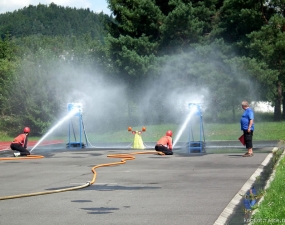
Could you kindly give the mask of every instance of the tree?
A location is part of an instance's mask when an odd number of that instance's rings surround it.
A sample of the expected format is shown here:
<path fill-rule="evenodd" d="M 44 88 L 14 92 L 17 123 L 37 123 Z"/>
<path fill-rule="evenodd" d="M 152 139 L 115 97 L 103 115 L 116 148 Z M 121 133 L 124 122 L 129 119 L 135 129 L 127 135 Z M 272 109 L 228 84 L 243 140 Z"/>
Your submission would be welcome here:
<path fill-rule="evenodd" d="M 283 10 L 281 14 L 277 13 L 269 19 L 268 23 L 262 27 L 260 31 L 255 31 L 248 35 L 251 41 L 248 47 L 250 51 L 251 56 L 256 58 L 262 62 L 266 63 L 270 69 L 278 71 L 278 75 L 275 83 L 276 87 L 276 91 L 273 98 L 268 98 L 273 102 L 275 106 L 274 111 L 274 119 L 278 121 L 281 119 L 281 109 L 283 93 L 284 93 L 283 87 L 285 83 L 285 21 L 284 17 L 285 13 Z M 283 9 L 285 9 L 285 3 Z M 282 9 L 280 6 L 280 10 Z"/>
<path fill-rule="evenodd" d="M 130 96 L 129 109 L 129 115 L 132 115 L 131 104 L 138 98 L 140 90 L 139 82 L 148 76 L 148 71 L 155 61 L 155 57 L 157 50 L 157 41 L 159 37 L 159 26 L 163 16 L 159 8 L 156 6 L 154 1 L 150 0 L 145 0 L 141 1 L 137 0 L 133 1 L 113 0 L 108 0 L 109 7 L 112 11 L 115 19 L 109 22 L 109 34 L 105 41 L 106 41 L 107 50 L 106 57 L 111 65 L 110 68 L 112 68 L 114 73 L 128 84 L 129 96 Z"/>
<path fill-rule="evenodd" d="M 8 34 L 4 40 L 0 40 L 0 87 L 1 85 L 0 94 L 0 115 L 3 115 L 3 113 L 5 109 L 5 105 L 7 102 L 7 95 L 8 91 L 11 87 L 11 85 L 13 82 L 14 77 L 13 77 L 18 61 L 16 55 L 17 48 L 16 47 L 10 39 L 11 38 Z"/>
<path fill-rule="evenodd" d="M 209 32 L 211 19 L 215 12 L 214 4 L 220 1 L 208 1 L 204 2 L 196 1 L 188 1 L 176 0 L 178 1 L 142 0 L 129 1 L 121 0 L 108 0 L 109 6 L 114 15 L 114 19 L 108 26 L 110 35 L 106 38 L 107 52 L 107 58 L 113 66 L 109 67 L 114 69 L 118 77 L 119 77 L 129 84 L 130 95 L 133 100 L 137 98 L 144 91 L 139 89 L 142 81 L 153 77 L 152 71 L 158 72 L 161 60 L 160 58 L 169 55 L 185 51 L 189 48 L 191 44 L 203 41 L 203 34 Z"/>
<path fill-rule="evenodd" d="M 2 14 L 0 14 L 0 37 L 3 38 L 8 31 L 13 37 L 19 37 L 33 35 L 44 35 L 55 36 L 59 35 L 64 36 L 80 36 L 87 33 L 91 34 L 92 38 L 101 39 L 107 34 L 104 25 L 104 20 L 108 19 L 109 15 L 97 14 L 92 12 L 88 9 L 78 9 L 67 7 L 63 7 L 52 3 L 49 5 L 38 4 L 37 6 L 30 5 L 16 11 Z"/>
<path fill-rule="evenodd" d="M 231 44 L 239 51 L 238 54 L 246 54 L 245 46 L 248 41 L 247 35 L 253 31 L 257 31 L 267 22 L 268 18 L 272 15 L 272 11 L 266 5 L 264 0 L 260 1 L 248 0 L 225 0 L 223 5 L 218 11 L 214 18 L 214 28 L 211 33 L 211 37 L 218 38 L 223 38 L 225 42 Z"/>
<path fill-rule="evenodd" d="M 285 83 L 283 78 L 284 70 L 283 66 L 284 44 L 284 27 L 284 3 L 277 0 L 267 1 L 258 1 L 248 0 L 244 1 L 238 0 L 226 0 L 215 18 L 215 28 L 211 34 L 211 37 L 222 37 L 226 43 L 230 44 L 234 47 L 241 58 L 237 61 L 245 63 L 245 67 L 250 66 L 254 76 L 264 88 L 269 81 L 271 89 L 265 88 L 268 92 L 263 95 L 263 100 L 270 101 L 275 105 L 274 120 L 281 120 L 281 108 L 283 91 L 281 86 Z M 259 75 L 254 72 L 259 70 L 266 67 L 265 71 L 269 72 L 266 76 L 262 71 Z M 271 83 L 274 79 L 276 87 L 272 89 Z M 276 91 L 274 95 L 272 95 L 272 90 Z M 275 75 L 278 70 L 279 76 Z"/>
<path fill-rule="evenodd" d="M 202 43 L 206 40 L 208 35 L 212 29 L 212 23 L 213 17 L 221 6 L 222 1 L 218 0 L 198 1 L 194 1 L 181 0 L 177 1 L 168 1 L 168 7 L 166 7 L 166 4 L 161 2 L 162 1 L 157 1 L 159 6 L 162 10 L 162 12 L 165 16 L 161 24 L 160 31 L 160 49 L 163 53 L 172 54 L 176 52 L 182 52 L 186 49 L 192 44 Z"/>
<path fill-rule="evenodd" d="M 177 50 L 181 50 L 188 47 L 192 43 L 198 43 L 201 41 L 203 33 L 204 22 L 199 20 L 199 18 L 195 16 L 193 7 L 191 3 L 186 4 L 181 1 L 178 1 L 173 10 L 166 16 L 160 29 L 161 33 L 161 41 L 160 47 L 161 51 L 166 52 L 166 48 L 169 55 L 170 52 L 176 52 Z M 174 4 L 174 2 L 171 4 L 170 5 Z"/>

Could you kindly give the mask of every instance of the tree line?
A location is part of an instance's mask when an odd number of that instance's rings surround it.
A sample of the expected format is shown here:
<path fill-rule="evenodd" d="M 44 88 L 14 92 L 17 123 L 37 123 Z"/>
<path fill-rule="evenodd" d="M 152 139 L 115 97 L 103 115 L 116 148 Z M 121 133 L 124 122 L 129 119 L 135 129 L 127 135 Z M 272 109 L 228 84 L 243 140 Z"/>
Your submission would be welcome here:
<path fill-rule="evenodd" d="M 68 7 L 63 7 L 52 3 L 49 5 L 38 4 L 37 6 L 30 5 L 16 11 L 0 14 L 0 34 L 3 39 L 7 33 L 16 38 L 20 37 L 41 34 L 39 35 L 52 36 L 78 36 L 82 34 L 89 33 L 93 39 L 102 39 L 105 34 L 104 20 L 111 19 L 109 16 L 102 13 L 97 14 L 92 12 L 89 8 L 85 9 L 79 9 Z"/>
<path fill-rule="evenodd" d="M 0 82 L 1 86 L 0 99 L 1 124 L 3 128 L 18 129 L 27 123 L 40 134 L 46 130 L 62 110 L 61 106 L 67 98 L 68 89 L 73 87 L 72 78 L 77 79 L 82 71 L 94 75 L 99 71 L 107 80 L 120 82 L 127 86 L 127 107 L 116 116 L 131 118 L 148 112 L 148 123 L 155 122 L 149 118 L 159 118 L 161 122 L 174 120 L 165 102 L 165 97 L 172 95 L 172 92 L 206 95 L 204 102 L 211 111 L 210 116 L 214 122 L 221 112 L 230 111 L 234 120 L 241 101 L 245 99 L 252 101 L 270 101 L 274 107 L 274 118 L 277 122 L 285 117 L 284 81 L 285 21 L 285 4 L 276 0 L 267 1 L 239 0 L 209 0 L 205 1 L 173 0 L 164 1 L 158 0 L 130 1 L 120 0 L 106 0 L 113 15 L 96 14 L 87 9 L 75 9 L 58 6 L 53 3 L 47 6 L 43 5 L 29 6 L 12 13 L 0 14 Z M 138 100 L 147 95 L 145 91 L 148 86 L 157 88 L 158 92 L 149 97 L 146 102 L 156 108 L 143 113 L 141 105 L 146 103 Z M 59 80 L 65 81 L 65 86 L 59 86 Z"/>

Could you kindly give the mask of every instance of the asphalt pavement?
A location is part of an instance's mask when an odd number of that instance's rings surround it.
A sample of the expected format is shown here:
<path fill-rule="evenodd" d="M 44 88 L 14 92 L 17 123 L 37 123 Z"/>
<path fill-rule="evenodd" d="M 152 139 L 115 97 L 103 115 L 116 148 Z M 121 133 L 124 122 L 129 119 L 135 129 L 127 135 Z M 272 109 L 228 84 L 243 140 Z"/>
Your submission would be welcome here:
<path fill-rule="evenodd" d="M 237 142 L 218 142 L 207 146 L 205 153 L 188 153 L 182 142 L 174 151 L 174 156 L 160 156 L 150 149 L 153 143 L 148 143 L 149 149 L 139 150 L 131 149 L 124 145 L 118 146 L 99 145 L 82 149 L 67 149 L 61 145 L 49 147 L 47 146 L 34 150 L 32 154 L 39 154 L 45 157 L 40 159 L 16 160 L 0 160 L 0 178 L 1 182 L 0 197 L 11 196 L 59 190 L 83 185 L 92 180 L 93 176 L 91 169 L 96 165 L 107 164 L 121 161 L 121 159 L 107 157 L 111 154 L 151 152 L 147 154 L 133 154 L 135 160 L 129 160 L 124 164 L 98 168 L 95 184 L 77 190 L 0 200 L 0 225 L 49 225 L 53 224 L 70 225 L 87 225 L 91 224 L 108 225 L 200 225 L 225 224 L 230 221 L 232 213 L 224 214 L 230 202 L 245 189 L 246 185 L 264 165 L 277 142 L 254 142 L 257 147 L 253 157 L 241 157 L 246 149 L 240 147 Z M 12 150 L 0 152 L 0 157 L 12 157 Z M 239 224 L 244 224 L 242 219 Z"/>

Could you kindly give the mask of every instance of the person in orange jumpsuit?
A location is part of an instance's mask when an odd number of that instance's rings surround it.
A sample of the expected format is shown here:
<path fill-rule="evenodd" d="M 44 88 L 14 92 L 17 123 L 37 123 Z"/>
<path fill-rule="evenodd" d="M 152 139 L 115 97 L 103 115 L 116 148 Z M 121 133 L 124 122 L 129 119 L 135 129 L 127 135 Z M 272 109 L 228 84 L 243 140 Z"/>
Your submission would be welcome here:
<path fill-rule="evenodd" d="M 166 135 L 160 138 L 157 143 L 156 142 L 155 149 L 156 151 L 164 153 L 166 155 L 173 155 L 172 146 L 172 131 L 170 130 L 169 129 L 166 133 Z"/>
<path fill-rule="evenodd" d="M 28 136 L 30 132 L 30 128 L 29 127 L 25 127 L 23 131 L 23 134 L 21 134 L 16 137 L 15 137 L 10 146 L 11 150 L 20 151 L 15 153 L 14 154 L 15 157 L 20 156 L 25 156 L 30 155 L 30 152 L 27 150 Z"/>

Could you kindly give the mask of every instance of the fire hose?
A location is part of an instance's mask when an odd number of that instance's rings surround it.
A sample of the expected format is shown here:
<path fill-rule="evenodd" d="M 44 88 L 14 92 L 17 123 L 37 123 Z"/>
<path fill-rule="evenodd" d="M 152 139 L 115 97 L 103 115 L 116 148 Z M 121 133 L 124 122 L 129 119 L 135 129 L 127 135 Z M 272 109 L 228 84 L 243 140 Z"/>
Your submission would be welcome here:
<path fill-rule="evenodd" d="M 161 152 L 153 151 L 148 151 L 144 152 L 137 152 L 126 154 L 128 153 L 119 154 L 115 154 L 107 155 L 107 157 L 112 158 L 118 158 L 122 159 L 118 162 L 109 163 L 103 164 L 99 164 L 93 167 L 92 168 L 91 170 L 93 174 L 93 177 L 91 181 L 83 185 L 67 188 L 54 190 L 50 191 L 38 192 L 26 194 L 21 194 L 17 195 L 7 196 L 0 197 L 0 200 L 5 200 L 19 198 L 35 196 L 63 192 L 81 189 L 92 185 L 95 183 L 97 174 L 96 169 L 102 167 L 113 166 L 117 165 L 124 164 L 129 160 L 134 160 L 135 158 L 134 154 L 135 155 L 140 154 L 154 154 L 165 155 Z M 16 160 L 35 159 L 42 158 L 45 156 L 37 155 L 30 155 L 26 157 L 14 157 L 0 158 L 0 160 Z"/>

